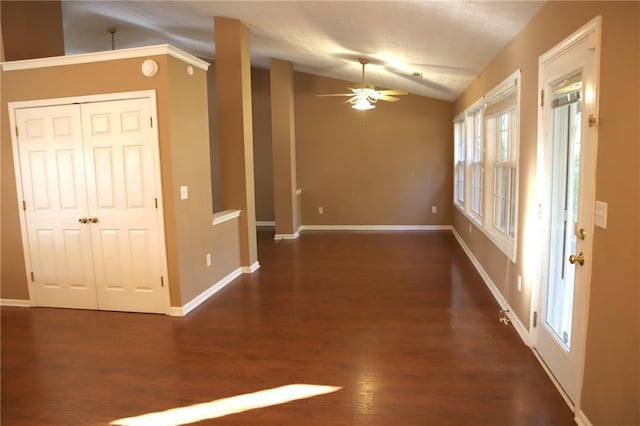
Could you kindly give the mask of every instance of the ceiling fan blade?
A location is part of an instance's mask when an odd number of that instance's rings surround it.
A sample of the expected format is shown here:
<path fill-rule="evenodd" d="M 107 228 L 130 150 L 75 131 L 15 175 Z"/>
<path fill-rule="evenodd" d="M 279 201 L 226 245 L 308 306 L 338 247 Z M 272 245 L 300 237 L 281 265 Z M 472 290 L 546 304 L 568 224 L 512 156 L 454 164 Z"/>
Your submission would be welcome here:
<path fill-rule="evenodd" d="M 350 93 L 346 94 L 317 94 L 316 97 L 338 97 L 347 96 L 352 97 L 353 95 L 353 93 Z"/>
<path fill-rule="evenodd" d="M 408 92 L 400 90 L 378 90 L 377 92 L 382 95 L 407 95 L 408 93 Z"/>
<path fill-rule="evenodd" d="M 386 95 L 380 95 L 379 97 L 378 95 L 378 100 L 393 102 L 395 102 L 399 101 L 399 98 L 394 97 Z"/>

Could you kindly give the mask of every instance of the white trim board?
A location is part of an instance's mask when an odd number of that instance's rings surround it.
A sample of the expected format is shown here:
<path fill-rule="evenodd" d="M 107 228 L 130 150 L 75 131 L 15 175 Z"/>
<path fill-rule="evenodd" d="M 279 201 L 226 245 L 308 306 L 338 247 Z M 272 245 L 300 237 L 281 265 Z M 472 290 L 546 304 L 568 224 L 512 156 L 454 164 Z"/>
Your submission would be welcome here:
<path fill-rule="evenodd" d="M 11 299 L 3 298 L 1 299 L 0 300 L 0 306 L 5 307 L 32 307 L 31 302 L 30 300 L 18 299 Z"/>
<path fill-rule="evenodd" d="M 275 221 L 256 221 L 256 227 L 275 227 Z"/>
<path fill-rule="evenodd" d="M 530 333 L 515 314 L 506 300 L 502 295 L 492 280 L 461 237 L 455 228 L 452 228 L 451 231 L 461 247 L 465 252 L 500 306 L 506 313 L 515 329 L 522 340 L 529 348 L 531 345 L 530 340 Z"/>
<path fill-rule="evenodd" d="M 276 234 L 274 235 L 274 239 L 275 241 L 286 240 L 293 240 L 299 238 L 301 232 L 297 231 L 295 233 L 291 234 Z"/>
<path fill-rule="evenodd" d="M 579 409 L 575 412 L 575 416 L 574 420 L 578 426 L 593 426 L 593 425 L 583 411 Z"/>
<path fill-rule="evenodd" d="M 453 230 L 453 225 L 301 225 L 299 228 L 300 231 L 310 230 L 311 231 L 430 231 Z"/>
<path fill-rule="evenodd" d="M 149 46 L 89 53 L 42 58 L 5 62 L 0 64 L 3 71 L 9 71 L 31 69 L 48 67 L 69 65 L 126 59 L 159 55 L 168 55 L 201 69 L 206 71 L 210 64 L 188 53 L 167 44 Z"/>
<path fill-rule="evenodd" d="M 535 348 L 532 348 L 532 352 L 555 387 L 567 405 L 571 410 L 575 412 L 575 404 L 571 400 L 556 378 L 550 370 L 540 355 Z"/>
<path fill-rule="evenodd" d="M 242 266 L 241 269 L 242 273 L 245 274 L 253 273 L 254 272 L 260 268 L 260 265 L 258 261 L 256 261 L 256 262 L 249 266 Z"/>
<path fill-rule="evenodd" d="M 170 316 L 174 316 L 183 317 L 195 309 L 216 293 L 221 290 L 242 274 L 241 268 L 237 268 L 219 281 L 201 293 L 193 299 L 181 307 L 171 307 L 169 313 Z"/>
<path fill-rule="evenodd" d="M 215 225 L 223 223 L 239 217 L 242 210 L 225 210 L 213 214 L 213 219 L 212 224 Z"/>

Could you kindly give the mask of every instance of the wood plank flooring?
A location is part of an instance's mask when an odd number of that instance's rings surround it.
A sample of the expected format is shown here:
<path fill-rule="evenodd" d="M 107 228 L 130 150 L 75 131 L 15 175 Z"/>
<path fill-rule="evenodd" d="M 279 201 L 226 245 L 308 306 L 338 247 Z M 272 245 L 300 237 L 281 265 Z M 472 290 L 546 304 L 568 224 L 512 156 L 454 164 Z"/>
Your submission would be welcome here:
<path fill-rule="evenodd" d="M 341 386 L 337 392 L 204 421 L 198 424 L 235 425 L 573 425 L 573 415 L 533 355 L 511 328 L 498 323 L 498 306 L 450 232 L 305 232 L 299 240 L 274 242 L 271 233 L 259 232 L 259 256 L 262 267 L 252 275 L 243 275 L 184 319 L 153 315 L 38 308 L 1 308 L 1 425 L 83 425 L 108 424 L 117 419 L 201 403 L 290 384 L 307 384 Z"/>

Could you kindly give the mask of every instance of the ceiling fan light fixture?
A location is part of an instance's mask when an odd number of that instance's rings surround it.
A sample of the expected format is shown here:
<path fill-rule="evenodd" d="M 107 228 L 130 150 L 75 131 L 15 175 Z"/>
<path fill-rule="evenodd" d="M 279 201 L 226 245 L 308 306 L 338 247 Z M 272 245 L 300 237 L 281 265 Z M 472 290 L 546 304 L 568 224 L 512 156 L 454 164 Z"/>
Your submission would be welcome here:
<path fill-rule="evenodd" d="M 359 98 L 352 106 L 352 108 L 363 111 L 366 110 L 374 109 L 376 107 L 370 103 L 367 98 Z"/>
<path fill-rule="evenodd" d="M 365 79 L 365 65 L 369 62 L 364 58 L 359 58 L 359 61 L 362 66 L 362 83 L 349 87 L 350 93 L 324 94 L 317 95 L 315 96 L 326 97 L 331 97 L 335 96 L 340 97 L 345 96 L 350 98 L 344 102 L 351 104 L 352 108 L 363 111 L 373 109 L 378 101 L 397 102 L 399 99 L 395 95 L 406 95 L 408 92 L 397 90 L 376 90 L 374 84 L 367 83 Z"/>

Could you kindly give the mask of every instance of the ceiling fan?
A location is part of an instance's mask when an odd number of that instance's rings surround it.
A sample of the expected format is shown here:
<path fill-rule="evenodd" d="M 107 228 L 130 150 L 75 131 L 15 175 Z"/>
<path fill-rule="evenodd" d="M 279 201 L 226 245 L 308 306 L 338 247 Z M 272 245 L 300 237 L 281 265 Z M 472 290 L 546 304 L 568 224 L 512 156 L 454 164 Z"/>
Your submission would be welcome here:
<path fill-rule="evenodd" d="M 405 91 L 397 90 L 376 90 L 373 84 L 366 83 L 365 78 L 365 66 L 370 62 L 364 58 L 358 58 L 361 65 L 362 63 L 362 81 L 361 83 L 349 88 L 352 93 L 334 94 L 326 94 L 316 95 L 319 97 L 324 97 L 345 96 L 350 98 L 344 102 L 351 104 L 353 109 L 366 110 L 375 108 L 375 103 L 380 100 L 382 101 L 395 102 L 399 100 L 396 96 L 409 94 Z"/>

